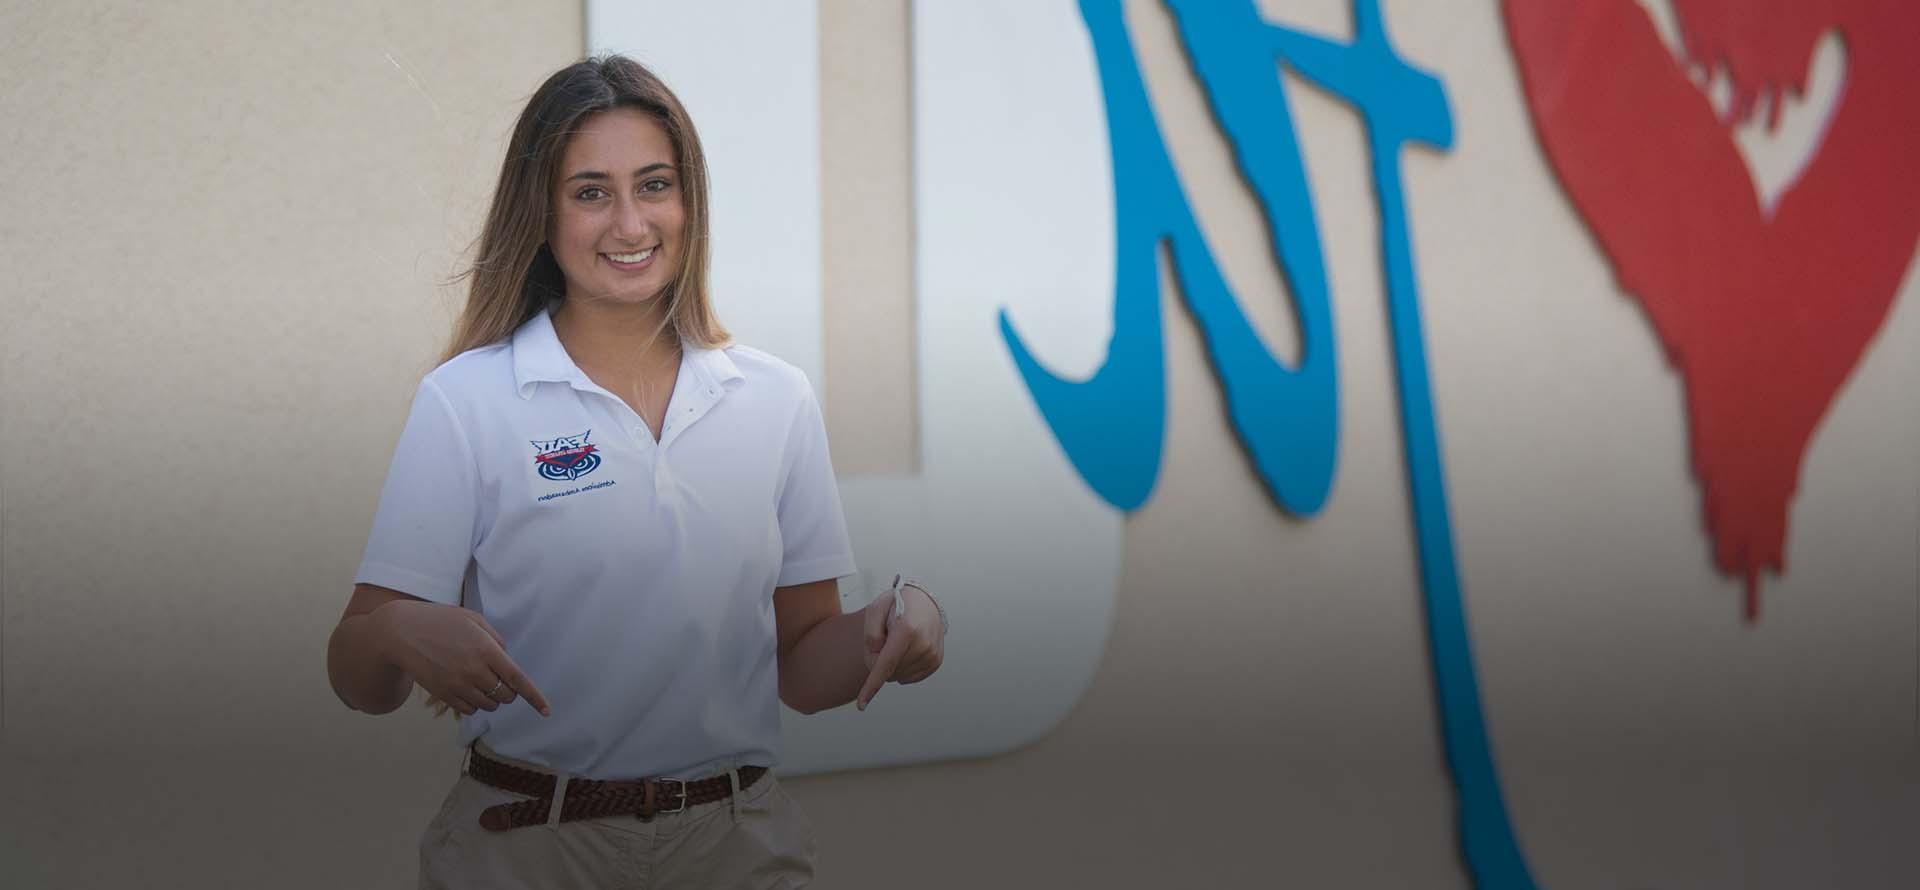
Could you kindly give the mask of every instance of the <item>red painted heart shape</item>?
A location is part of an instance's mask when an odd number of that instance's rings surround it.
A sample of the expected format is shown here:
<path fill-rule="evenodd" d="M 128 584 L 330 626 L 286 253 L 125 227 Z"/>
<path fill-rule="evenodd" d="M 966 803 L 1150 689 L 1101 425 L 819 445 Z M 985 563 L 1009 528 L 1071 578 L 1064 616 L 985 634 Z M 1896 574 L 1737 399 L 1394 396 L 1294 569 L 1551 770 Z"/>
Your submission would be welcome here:
<path fill-rule="evenodd" d="M 1650 16 L 1633 0 L 1503 0 L 1506 23 L 1536 131 L 1559 180 L 1612 264 L 1618 284 L 1643 306 L 1686 390 L 1692 468 L 1704 491 L 1704 515 L 1719 570 L 1745 580 L 1749 620 L 1757 615 L 1760 571 L 1783 572 L 1788 510 L 1809 438 L 1885 319 L 1920 235 L 1920 177 L 1910 169 L 1920 147 L 1920 4 L 1908 0 L 1672 0 L 1690 62 L 1728 70 L 1735 90 L 1734 112 L 1724 121 L 1660 39 Z M 1836 29 L 1847 46 L 1848 71 L 1824 136 L 1804 171 L 1769 214 L 1754 193 L 1731 129 L 1767 97 L 1776 121 L 1783 91 L 1803 92 L 1815 44 Z"/>

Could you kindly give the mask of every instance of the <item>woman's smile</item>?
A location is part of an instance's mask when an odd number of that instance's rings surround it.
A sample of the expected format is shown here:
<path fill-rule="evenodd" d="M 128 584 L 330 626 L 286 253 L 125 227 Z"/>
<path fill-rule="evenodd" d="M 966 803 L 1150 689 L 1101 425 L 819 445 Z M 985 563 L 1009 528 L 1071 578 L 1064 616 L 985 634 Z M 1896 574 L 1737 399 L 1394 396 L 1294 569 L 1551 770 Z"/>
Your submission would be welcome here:
<path fill-rule="evenodd" d="M 646 269 L 651 265 L 657 252 L 657 246 L 628 253 L 602 253 L 601 257 L 617 270 L 625 272 L 632 272 Z"/>

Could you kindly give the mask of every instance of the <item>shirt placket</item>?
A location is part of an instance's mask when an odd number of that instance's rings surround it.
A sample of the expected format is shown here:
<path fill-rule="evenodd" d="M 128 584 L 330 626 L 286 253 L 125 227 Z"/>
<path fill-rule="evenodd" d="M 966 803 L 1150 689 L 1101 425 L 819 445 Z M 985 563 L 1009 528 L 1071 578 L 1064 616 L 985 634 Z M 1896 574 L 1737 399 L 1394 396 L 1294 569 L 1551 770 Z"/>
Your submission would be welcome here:
<path fill-rule="evenodd" d="M 656 498 L 664 502 L 673 501 L 677 489 L 668 457 L 670 446 L 684 431 L 708 412 L 720 398 L 720 386 L 702 375 L 692 373 L 691 367 L 683 368 L 681 380 L 689 385 L 676 387 L 663 420 L 661 437 L 652 455 Z"/>
<path fill-rule="evenodd" d="M 640 416 L 622 399 L 594 383 L 583 374 L 570 381 L 575 390 L 601 400 L 616 420 L 616 425 L 647 463 L 649 470 L 654 473 L 656 498 L 660 489 L 658 478 L 660 444 L 656 442 Z"/>

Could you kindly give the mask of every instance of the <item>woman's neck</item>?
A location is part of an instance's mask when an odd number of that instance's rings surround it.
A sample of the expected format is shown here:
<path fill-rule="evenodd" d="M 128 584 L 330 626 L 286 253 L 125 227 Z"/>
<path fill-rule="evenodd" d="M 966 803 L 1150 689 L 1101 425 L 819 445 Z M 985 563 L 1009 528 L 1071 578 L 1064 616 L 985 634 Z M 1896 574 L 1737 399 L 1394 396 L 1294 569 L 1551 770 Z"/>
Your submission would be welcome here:
<path fill-rule="evenodd" d="M 590 301 L 567 299 L 555 306 L 551 316 L 556 335 L 571 358 L 584 369 L 600 369 L 644 375 L 676 364 L 682 347 L 671 324 L 662 325 L 661 305 L 654 301 L 641 306 L 600 304 Z"/>

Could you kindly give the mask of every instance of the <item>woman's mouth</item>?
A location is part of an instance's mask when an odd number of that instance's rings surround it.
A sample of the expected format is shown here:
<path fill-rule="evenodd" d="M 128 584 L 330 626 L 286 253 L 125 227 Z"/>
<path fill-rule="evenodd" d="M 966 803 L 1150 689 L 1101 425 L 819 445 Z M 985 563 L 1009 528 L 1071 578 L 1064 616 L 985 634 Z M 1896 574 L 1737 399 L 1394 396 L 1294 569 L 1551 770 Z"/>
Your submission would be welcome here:
<path fill-rule="evenodd" d="M 636 271 L 648 267 L 657 251 L 657 246 L 635 252 L 622 254 L 604 253 L 600 254 L 615 268 L 624 271 Z"/>

